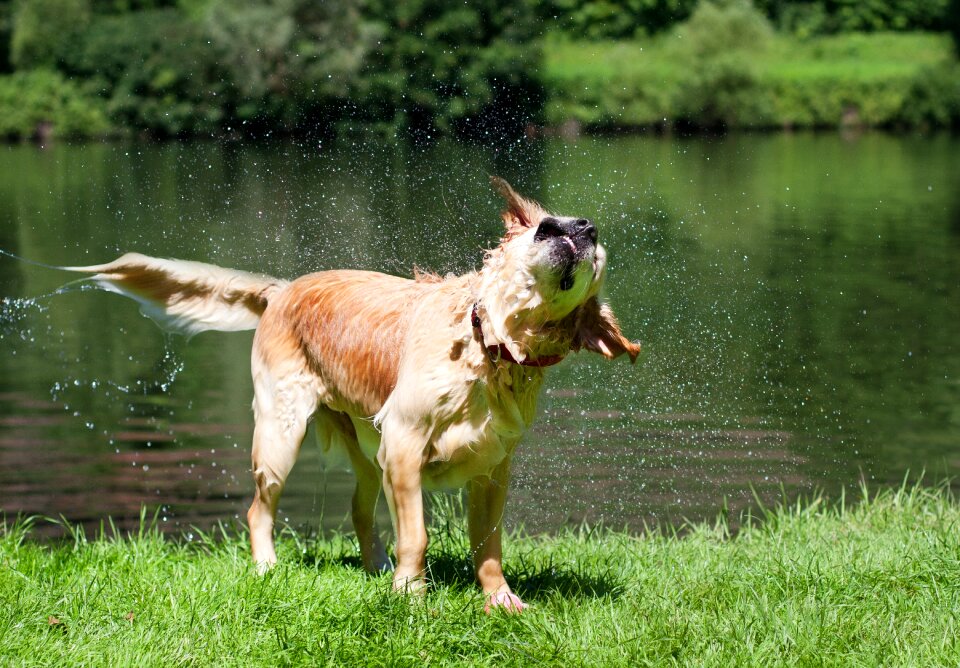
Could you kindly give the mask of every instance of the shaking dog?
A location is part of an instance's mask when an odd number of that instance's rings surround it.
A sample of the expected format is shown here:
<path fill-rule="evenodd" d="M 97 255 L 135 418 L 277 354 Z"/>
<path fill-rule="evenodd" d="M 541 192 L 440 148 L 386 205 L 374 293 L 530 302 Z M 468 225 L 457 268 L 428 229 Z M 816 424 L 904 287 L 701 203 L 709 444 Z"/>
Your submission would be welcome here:
<path fill-rule="evenodd" d="M 382 487 L 396 532 L 394 588 L 414 592 L 425 587 L 427 537 L 422 491 L 428 488 L 468 488 L 468 522 L 476 576 L 486 596 L 485 608 L 520 612 L 526 606 L 504 580 L 501 527 L 513 452 L 532 421 L 546 369 L 573 351 L 587 350 L 611 359 L 626 353 L 635 362 L 640 346 L 624 337 L 611 309 L 597 298 L 605 275 L 606 254 L 589 219 L 553 216 L 537 203 L 518 195 L 506 182 L 493 176 L 492 183 L 507 202 L 502 216 L 506 229 L 500 245 L 486 253 L 481 270 L 454 278 L 423 275 L 408 279 L 368 271 L 336 270 L 310 274 L 290 282 L 194 262 L 159 259 L 131 253 L 107 264 L 69 269 L 87 273 L 102 287 L 139 300 L 145 313 L 169 328 L 186 333 L 256 329 L 252 352 L 255 428 L 251 453 L 255 495 L 248 516 L 253 560 L 263 570 L 276 562 L 273 533 L 277 505 L 311 419 L 323 446 L 345 450 L 357 477 L 351 513 L 365 568 L 374 573 L 392 566 L 374 525 L 375 507 Z"/>

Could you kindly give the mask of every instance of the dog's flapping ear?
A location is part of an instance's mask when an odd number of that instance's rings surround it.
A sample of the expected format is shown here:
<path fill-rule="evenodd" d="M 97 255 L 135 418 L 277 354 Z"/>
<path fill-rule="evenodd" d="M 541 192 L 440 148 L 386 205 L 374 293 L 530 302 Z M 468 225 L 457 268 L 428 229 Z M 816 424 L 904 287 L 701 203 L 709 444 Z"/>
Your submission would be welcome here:
<path fill-rule="evenodd" d="M 507 207 L 503 212 L 502 216 L 508 232 L 522 232 L 525 228 L 536 227 L 547 213 L 537 202 L 525 198 L 520 195 L 504 180 L 496 176 L 491 176 L 490 180 L 492 185 L 505 200 Z"/>
<path fill-rule="evenodd" d="M 613 359 L 625 353 L 629 355 L 632 364 L 640 353 L 640 343 L 631 341 L 622 334 L 619 324 L 610 307 L 606 304 L 601 304 L 595 296 L 579 308 L 576 323 L 576 329 L 571 347 L 576 351 L 583 349 L 598 353 L 609 359 Z"/>

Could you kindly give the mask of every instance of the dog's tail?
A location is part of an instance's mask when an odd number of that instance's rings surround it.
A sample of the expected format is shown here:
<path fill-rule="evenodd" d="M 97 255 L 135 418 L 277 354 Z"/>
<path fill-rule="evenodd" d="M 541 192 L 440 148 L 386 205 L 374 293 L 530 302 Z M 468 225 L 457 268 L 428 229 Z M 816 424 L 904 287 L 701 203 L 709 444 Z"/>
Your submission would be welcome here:
<path fill-rule="evenodd" d="M 197 262 L 155 258 L 135 253 L 128 253 L 110 263 L 83 267 L 60 267 L 69 271 L 92 274 L 92 279 L 104 289 L 130 297 L 139 302 L 144 313 L 166 329 L 190 335 L 209 330 L 236 331 L 255 329 L 269 299 L 287 285 L 286 281 L 266 276 L 228 269 Z"/>

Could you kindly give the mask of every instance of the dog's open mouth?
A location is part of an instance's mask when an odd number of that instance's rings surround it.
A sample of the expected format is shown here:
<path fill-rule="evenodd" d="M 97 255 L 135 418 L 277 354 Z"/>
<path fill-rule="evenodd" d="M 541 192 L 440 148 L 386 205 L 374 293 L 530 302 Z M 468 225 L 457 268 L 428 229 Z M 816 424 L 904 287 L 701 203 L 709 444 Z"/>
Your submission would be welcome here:
<path fill-rule="evenodd" d="M 559 283 L 560 290 L 565 291 L 570 290 L 574 285 L 576 271 L 584 254 L 583 249 L 578 248 L 577 243 L 569 236 L 555 238 L 553 255 L 557 264 L 562 268 L 562 272 Z"/>

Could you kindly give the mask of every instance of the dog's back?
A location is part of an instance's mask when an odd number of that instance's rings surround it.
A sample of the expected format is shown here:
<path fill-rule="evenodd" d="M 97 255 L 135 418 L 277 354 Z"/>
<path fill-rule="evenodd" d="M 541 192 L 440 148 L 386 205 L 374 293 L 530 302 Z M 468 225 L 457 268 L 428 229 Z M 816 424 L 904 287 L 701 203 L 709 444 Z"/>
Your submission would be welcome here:
<path fill-rule="evenodd" d="M 254 359 L 270 368 L 292 365 L 304 365 L 321 380 L 319 401 L 332 409 L 358 416 L 368 417 L 377 413 L 396 384 L 399 363 L 410 319 L 417 303 L 438 288 L 436 283 L 414 281 L 376 272 L 345 270 L 337 270 L 310 274 L 297 279 L 271 299 L 262 317 L 254 342 Z"/>

